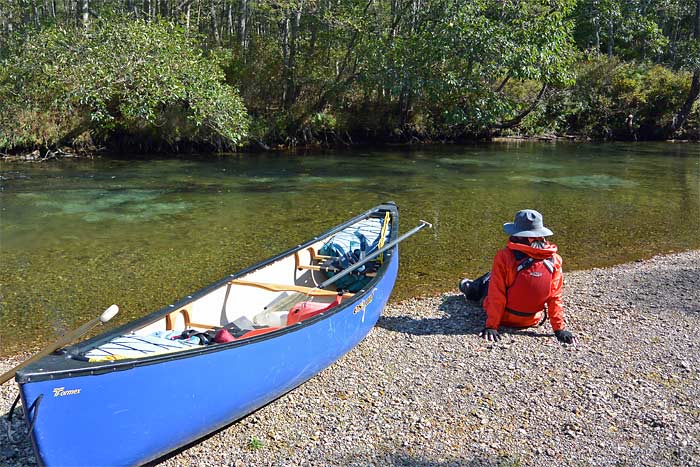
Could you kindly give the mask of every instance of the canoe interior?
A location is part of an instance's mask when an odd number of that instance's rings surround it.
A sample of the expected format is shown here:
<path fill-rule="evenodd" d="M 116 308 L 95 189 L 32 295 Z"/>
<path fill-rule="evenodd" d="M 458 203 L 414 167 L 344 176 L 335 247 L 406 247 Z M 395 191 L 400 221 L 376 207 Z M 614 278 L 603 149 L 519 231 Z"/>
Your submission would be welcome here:
<path fill-rule="evenodd" d="M 288 256 L 265 267 L 236 279 L 177 309 L 154 322 L 134 331 L 138 334 L 148 334 L 162 330 L 209 329 L 222 327 L 243 317 L 257 325 L 267 324 L 274 327 L 271 319 L 264 320 L 266 307 L 285 295 L 310 293 L 306 300 L 329 303 L 335 299 L 336 291 L 334 287 L 324 291 L 313 289 L 328 278 L 323 272 L 303 268 L 315 264 L 310 251 L 318 251 L 324 242 L 318 242 L 308 249 L 301 250 L 297 254 Z M 284 310 L 278 313 L 284 316 Z"/>
<path fill-rule="evenodd" d="M 162 335 L 178 343 L 184 341 L 177 336 L 186 331 L 191 334 L 207 332 L 210 338 L 219 329 L 242 323 L 244 334 L 236 336 L 235 340 L 248 339 L 263 334 L 276 332 L 294 324 L 289 312 L 295 304 L 304 303 L 316 309 L 329 308 L 322 312 L 306 312 L 305 317 L 310 318 L 320 314 L 334 312 L 332 304 L 345 303 L 356 294 L 338 288 L 335 282 L 322 289 L 320 285 L 330 277 L 327 271 L 333 257 L 320 254 L 325 244 L 355 237 L 359 231 L 371 243 L 365 254 L 370 254 L 395 238 L 395 206 L 389 205 L 384 208 L 380 206 L 297 247 L 272 259 L 255 266 L 240 274 L 234 274 L 166 308 L 132 324 L 120 327 L 117 331 L 99 336 L 70 349 L 70 356 L 94 362 L 149 357 L 157 354 L 187 351 L 189 347 L 180 348 L 141 346 L 135 355 L 131 341 L 126 344 L 131 349 L 127 352 L 114 351 L 115 338 L 127 337 L 137 339 Z M 373 277 L 382 273 L 382 259 L 372 262 L 360 273 L 353 273 L 355 277 L 366 276 Z M 212 342 L 206 345 L 218 345 Z"/>

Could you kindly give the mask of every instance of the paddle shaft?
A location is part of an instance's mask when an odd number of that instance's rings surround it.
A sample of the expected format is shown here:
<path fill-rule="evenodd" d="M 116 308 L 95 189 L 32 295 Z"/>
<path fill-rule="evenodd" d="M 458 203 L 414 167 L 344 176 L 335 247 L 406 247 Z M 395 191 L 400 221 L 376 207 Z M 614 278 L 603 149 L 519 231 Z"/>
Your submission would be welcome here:
<path fill-rule="evenodd" d="M 330 278 L 315 288 L 317 289 L 321 289 L 325 288 L 341 278 L 349 274 L 386 251 L 388 251 L 402 241 L 416 233 L 427 226 L 432 227 L 432 224 L 425 221 L 421 220 L 421 224 L 417 226 L 408 232 L 386 245 L 382 248 L 372 253 L 360 261 L 345 269 Z"/>
<path fill-rule="evenodd" d="M 71 331 L 63 335 L 56 341 L 51 344 L 31 357 L 0 376 L 0 386 L 13 377 L 18 370 L 50 354 L 59 348 L 64 346 L 77 339 L 88 332 L 97 325 L 106 322 L 110 319 L 119 311 L 117 305 L 112 305 L 99 316 Z"/>

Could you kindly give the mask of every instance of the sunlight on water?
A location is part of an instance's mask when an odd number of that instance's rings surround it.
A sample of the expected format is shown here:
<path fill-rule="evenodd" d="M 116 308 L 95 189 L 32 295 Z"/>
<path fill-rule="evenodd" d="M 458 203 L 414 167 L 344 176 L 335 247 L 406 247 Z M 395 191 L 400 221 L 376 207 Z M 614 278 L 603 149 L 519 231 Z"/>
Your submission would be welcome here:
<path fill-rule="evenodd" d="M 501 224 L 511 221 L 515 211 L 525 208 L 540 209 L 563 256 L 565 270 L 604 266 L 673 251 L 700 248 L 700 150 L 697 145 L 648 144 L 604 145 L 497 144 L 465 147 L 444 146 L 404 151 L 354 151 L 304 155 L 270 154 L 164 160 L 100 160 L 0 165 L 0 354 L 6 355 L 53 340 L 56 335 L 93 317 L 114 302 L 122 307 L 119 323 L 161 307 L 228 274 L 287 249 L 383 201 L 394 200 L 401 209 L 401 232 L 408 231 L 422 218 L 435 225 L 402 243 L 400 272 L 392 300 L 453 290 L 462 275 L 475 276 L 489 269 L 494 253 L 506 243 Z"/>
<path fill-rule="evenodd" d="M 117 191 L 99 190 L 77 190 L 51 193 L 49 198 L 47 194 L 29 193 L 18 193 L 18 198 L 29 203 L 30 209 L 34 209 L 46 216 L 54 216 L 76 215 L 85 222 L 98 222 L 110 220 L 118 220 L 126 222 L 136 222 L 164 215 L 168 215 L 189 209 L 189 203 L 183 202 L 158 202 L 164 193 L 152 190 L 121 190 Z"/>
<path fill-rule="evenodd" d="M 604 174 L 597 174 L 595 175 L 588 175 L 550 178 L 531 176 L 517 176 L 509 177 L 510 180 L 522 180 L 537 183 L 552 183 L 571 188 L 586 188 L 605 189 L 621 187 L 624 188 L 631 188 L 637 186 L 636 182 Z"/>

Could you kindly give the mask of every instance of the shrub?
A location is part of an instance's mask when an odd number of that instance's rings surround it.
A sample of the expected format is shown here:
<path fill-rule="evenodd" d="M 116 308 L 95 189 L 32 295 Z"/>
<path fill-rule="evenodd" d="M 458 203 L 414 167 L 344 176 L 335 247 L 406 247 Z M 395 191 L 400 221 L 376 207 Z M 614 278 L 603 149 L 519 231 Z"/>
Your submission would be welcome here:
<path fill-rule="evenodd" d="M 567 131 L 583 134 L 602 139 L 658 139 L 664 136 L 663 128 L 670 123 L 674 115 L 680 108 L 689 89 L 690 74 L 686 72 L 678 72 L 662 66 L 633 62 L 623 62 L 615 58 L 595 57 L 580 64 L 577 84 L 570 90 L 557 108 L 558 112 L 566 115 Z"/>
<path fill-rule="evenodd" d="M 184 30 L 164 21 L 148 23 L 143 20 L 117 19 L 95 21 L 89 28 L 50 27 L 30 35 L 13 49 L 0 74 L 0 137 L 0 147 L 7 149 L 36 146 L 51 147 L 62 144 L 69 144 L 82 134 L 102 143 L 123 135 L 132 136 L 131 140 L 171 144 L 181 141 L 228 146 L 238 145 L 247 132 L 247 116 L 245 108 L 235 89 L 223 83 L 223 73 L 213 60 L 207 59 L 196 41 L 187 37 Z"/>

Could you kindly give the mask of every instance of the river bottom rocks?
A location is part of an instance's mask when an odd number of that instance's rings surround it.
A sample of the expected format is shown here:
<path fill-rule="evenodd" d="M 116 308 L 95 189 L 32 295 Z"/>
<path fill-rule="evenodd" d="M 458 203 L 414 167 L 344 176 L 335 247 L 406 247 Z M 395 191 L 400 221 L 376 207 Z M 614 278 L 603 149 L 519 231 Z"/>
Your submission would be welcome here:
<path fill-rule="evenodd" d="M 580 337 L 578 347 L 558 344 L 548 325 L 523 331 L 505 331 L 503 341 L 492 345 L 477 337 L 485 319 L 482 311 L 456 292 L 389 305 L 376 327 L 358 347 L 310 381 L 248 417 L 192 445 L 152 464 L 160 466 L 423 466 L 427 467 L 608 466 L 700 466 L 700 251 L 690 251 L 614 267 L 565 273 L 565 305 L 568 327 Z M 28 442 L 12 445 L 1 430 L 0 465 L 25 466 L 36 464 Z M 4 422 L 17 390 L 10 382 L 0 389 L 0 410 Z M 13 362 L 6 361 L 0 369 L 8 369 Z"/>

